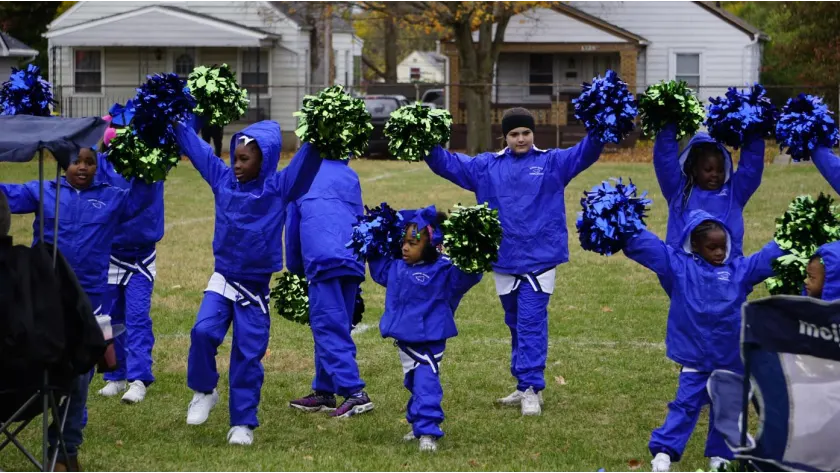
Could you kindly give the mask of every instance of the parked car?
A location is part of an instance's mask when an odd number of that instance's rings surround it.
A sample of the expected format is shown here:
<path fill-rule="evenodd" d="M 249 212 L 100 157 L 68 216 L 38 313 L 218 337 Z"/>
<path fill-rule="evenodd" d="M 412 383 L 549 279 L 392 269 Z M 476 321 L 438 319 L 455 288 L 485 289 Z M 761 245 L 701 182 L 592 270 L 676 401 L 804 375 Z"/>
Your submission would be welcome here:
<path fill-rule="evenodd" d="M 445 102 L 444 89 L 430 89 L 425 91 L 421 99 L 422 104 L 427 104 L 431 106 L 430 108 L 445 108 Z"/>
<path fill-rule="evenodd" d="M 387 149 L 388 141 L 384 134 L 384 127 L 392 112 L 409 103 L 406 97 L 397 95 L 367 95 L 362 97 L 368 111 L 371 115 L 371 122 L 374 127 L 370 137 L 369 144 L 368 155 L 383 154 L 387 155 Z"/>

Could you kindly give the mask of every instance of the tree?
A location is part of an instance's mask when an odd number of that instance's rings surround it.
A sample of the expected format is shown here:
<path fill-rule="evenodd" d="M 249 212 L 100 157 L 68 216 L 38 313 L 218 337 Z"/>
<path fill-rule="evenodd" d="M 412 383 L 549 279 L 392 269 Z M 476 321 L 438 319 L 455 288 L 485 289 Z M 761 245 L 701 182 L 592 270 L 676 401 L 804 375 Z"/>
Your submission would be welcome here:
<path fill-rule="evenodd" d="M 0 30 L 21 41 L 34 49 L 39 50 L 39 55 L 32 62 L 42 68 L 42 72 L 46 77 L 48 65 L 47 40 L 43 36 L 47 29 L 47 25 L 54 19 L 59 8 L 63 4 L 60 2 L 0 2 Z"/>

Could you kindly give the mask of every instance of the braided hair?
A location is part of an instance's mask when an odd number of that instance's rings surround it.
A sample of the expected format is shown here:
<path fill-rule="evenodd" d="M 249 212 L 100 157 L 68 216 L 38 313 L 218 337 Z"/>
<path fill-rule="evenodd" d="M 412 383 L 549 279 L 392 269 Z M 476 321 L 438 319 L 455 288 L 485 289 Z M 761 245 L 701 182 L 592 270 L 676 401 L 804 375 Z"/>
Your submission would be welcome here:
<path fill-rule="evenodd" d="M 683 172 L 687 177 L 681 193 L 682 197 L 682 210 L 686 207 L 695 183 L 695 169 L 698 164 L 708 157 L 717 157 L 722 160 L 725 159 L 716 143 L 703 142 L 693 145 L 690 150 L 683 167 Z"/>
<path fill-rule="evenodd" d="M 717 230 L 724 231 L 722 225 L 715 221 L 711 220 L 705 220 L 698 225 L 692 230 L 690 239 L 693 246 L 698 245 L 705 240 L 708 233 Z"/>

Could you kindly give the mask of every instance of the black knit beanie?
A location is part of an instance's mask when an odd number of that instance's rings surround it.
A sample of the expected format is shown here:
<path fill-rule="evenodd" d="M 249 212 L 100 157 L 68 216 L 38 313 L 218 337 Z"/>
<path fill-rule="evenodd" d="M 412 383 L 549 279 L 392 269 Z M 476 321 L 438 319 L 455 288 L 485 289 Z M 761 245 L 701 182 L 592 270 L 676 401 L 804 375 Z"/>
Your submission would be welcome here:
<path fill-rule="evenodd" d="M 524 108 L 520 107 L 516 107 L 505 111 L 502 118 L 502 130 L 505 137 L 512 130 L 521 127 L 527 128 L 533 132 L 535 127 L 535 121 L 531 112 Z"/>

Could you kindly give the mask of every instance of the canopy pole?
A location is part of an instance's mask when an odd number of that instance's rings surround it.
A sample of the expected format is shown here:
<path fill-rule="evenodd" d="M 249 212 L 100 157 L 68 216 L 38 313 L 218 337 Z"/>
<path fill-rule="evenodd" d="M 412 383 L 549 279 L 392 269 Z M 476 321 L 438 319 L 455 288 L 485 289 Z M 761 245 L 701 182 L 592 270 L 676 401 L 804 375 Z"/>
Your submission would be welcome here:
<path fill-rule="evenodd" d="M 59 181 L 61 173 L 61 169 L 60 165 L 56 159 L 56 190 L 54 231 L 53 254 L 53 268 L 55 268 L 57 264 L 57 245 L 59 226 L 60 193 Z"/>
<path fill-rule="evenodd" d="M 44 163 L 43 148 L 39 148 L 39 153 L 39 239 L 43 244 L 44 240 L 44 192 L 45 194 L 44 185 L 45 187 L 44 178 Z"/>

